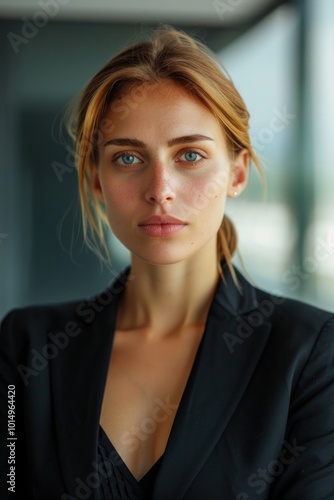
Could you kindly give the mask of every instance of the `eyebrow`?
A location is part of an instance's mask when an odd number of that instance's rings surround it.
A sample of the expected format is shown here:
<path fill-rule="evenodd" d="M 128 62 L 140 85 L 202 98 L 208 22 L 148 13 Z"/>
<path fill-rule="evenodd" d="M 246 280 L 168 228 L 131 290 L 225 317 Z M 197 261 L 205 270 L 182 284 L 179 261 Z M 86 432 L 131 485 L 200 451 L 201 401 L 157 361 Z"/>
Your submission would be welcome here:
<path fill-rule="evenodd" d="M 179 144 L 190 143 L 202 141 L 215 141 L 211 137 L 200 134 L 196 134 L 192 135 L 188 135 L 179 137 L 172 139 L 167 143 L 169 147 Z M 135 147 L 144 148 L 148 146 L 142 141 L 136 139 L 130 138 L 116 138 L 108 141 L 104 144 L 104 148 L 109 145 L 124 146 L 131 146 Z"/>

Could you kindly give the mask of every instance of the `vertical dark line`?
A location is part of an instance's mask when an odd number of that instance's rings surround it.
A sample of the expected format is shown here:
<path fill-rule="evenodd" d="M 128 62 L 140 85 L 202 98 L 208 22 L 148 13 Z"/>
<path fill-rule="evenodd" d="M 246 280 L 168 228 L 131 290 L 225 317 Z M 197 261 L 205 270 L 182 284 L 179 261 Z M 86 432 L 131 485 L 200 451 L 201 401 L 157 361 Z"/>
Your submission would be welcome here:
<path fill-rule="evenodd" d="M 310 17 L 309 0 L 293 0 L 292 2 L 296 7 L 299 13 L 299 22 L 298 26 L 296 58 L 297 122 L 296 138 L 292 168 L 294 169 L 291 196 L 291 204 L 293 212 L 296 218 L 298 229 L 298 234 L 295 252 L 295 259 L 298 266 L 301 266 L 301 271 L 305 277 L 301 279 L 301 288 L 298 295 L 304 296 L 311 283 L 310 276 L 303 268 L 303 264 L 307 256 L 305 253 L 307 232 L 314 210 L 315 195 L 314 190 L 312 156 L 312 139 L 310 130 L 311 118 L 310 98 L 308 72 L 308 52 Z"/>

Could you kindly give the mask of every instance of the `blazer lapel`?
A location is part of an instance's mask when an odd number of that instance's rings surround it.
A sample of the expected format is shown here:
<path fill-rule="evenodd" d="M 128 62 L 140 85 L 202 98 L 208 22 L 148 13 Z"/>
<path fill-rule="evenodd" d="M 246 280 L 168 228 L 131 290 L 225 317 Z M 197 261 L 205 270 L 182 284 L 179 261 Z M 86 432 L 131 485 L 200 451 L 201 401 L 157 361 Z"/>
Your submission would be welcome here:
<path fill-rule="evenodd" d="M 246 389 L 267 341 L 271 327 L 269 323 L 263 321 L 259 327 L 252 327 L 249 322 L 249 315 L 257 306 L 255 290 L 238 272 L 238 278 L 244 288 L 241 295 L 233 282 L 230 274 L 226 269 L 225 274 L 226 278 L 225 283 L 221 281 L 210 309 L 204 334 L 184 393 L 179 406 L 157 478 L 153 496 L 153 500 L 169 500 L 182 498 L 213 450 L 233 415 Z"/>
<path fill-rule="evenodd" d="M 86 303 L 81 303 L 79 314 L 74 320 L 81 332 L 75 337 L 70 339 L 68 344 L 51 365 L 51 382 L 56 419 L 55 424 L 60 461 L 67 492 L 77 497 L 86 498 L 99 498 L 96 485 L 97 471 L 97 450 L 98 430 L 102 401 L 116 323 L 117 307 L 118 300 L 124 288 L 125 280 L 117 280 L 112 287 Z M 74 498 L 69 495 L 68 500 Z"/>
<path fill-rule="evenodd" d="M 226 269 L 224 281 L 220 281 L 210 309 L 204 334 L 184 393 L 176 416 L 157 478 L 153 494 L 153 500 L 172 500 L 182 498 L 214 448 L 236 409 L 262 353 L 270 331 L 270 324 L 266 322 L 252 329 L 247 321 L 247 315 L 257 307 L 255 291 L 238 273 L 238 278 L 243 287 L 243 294 L 238 293 L 230 274 Z M 81 314 L 75 320 L 80 330 L 78 335 L 70 339 L 68 344 L 50 364 L 51 389 L 53 397 L 56 435 L 61 466 L 67 493 L 75 498 L 79 495 L 86 498 L 98 497 L 96 485 L 97 472 L 96 455 L 100 414 L 116 323 L 117 303 L 126 283 L 127 269 L 110 288 L 81 309 L 95 311 L 95 315 Z M 69 495 L 63 499 L 73 500 Z M 100 307 L 91 307 L 92 302 Z M 72 316 L 68 321 L 74 321 Z"/>

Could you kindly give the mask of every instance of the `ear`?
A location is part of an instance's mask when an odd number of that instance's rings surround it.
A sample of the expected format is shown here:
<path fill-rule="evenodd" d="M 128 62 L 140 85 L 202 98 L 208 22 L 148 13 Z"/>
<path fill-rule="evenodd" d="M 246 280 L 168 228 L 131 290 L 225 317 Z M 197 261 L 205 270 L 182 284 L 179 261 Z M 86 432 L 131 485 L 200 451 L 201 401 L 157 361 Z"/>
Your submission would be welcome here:
<path fill-rule="evenodd" d="M 242 149 L 234 160 L 231 167 L 230 178 L 227 196 L 233 198 L 239 195 L 244 189 L 246 185 L 248 180 L 249 160 L 249 154 L 247 149 Z"/>
<path fill-rule="evenodd" d="M 100 180 L 100 172 L 99 168 L 95 165 L 91 165 L 91 172 L 93 189 L 96 195 L 100 201 L 104 203 L 104 197 L 102 188 Z"/>

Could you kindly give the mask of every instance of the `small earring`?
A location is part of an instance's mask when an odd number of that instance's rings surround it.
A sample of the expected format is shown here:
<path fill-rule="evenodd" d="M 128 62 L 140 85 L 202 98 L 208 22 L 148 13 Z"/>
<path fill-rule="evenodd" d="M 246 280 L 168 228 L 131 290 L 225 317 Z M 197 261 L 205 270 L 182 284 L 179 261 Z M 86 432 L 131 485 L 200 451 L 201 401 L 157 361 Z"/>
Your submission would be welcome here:
<path fill-rule="evenodd" d="M 236 191 L 234 192 L 233 193 L 234 198 L 235 197 L 238 196 L 239 193 Z"/>

